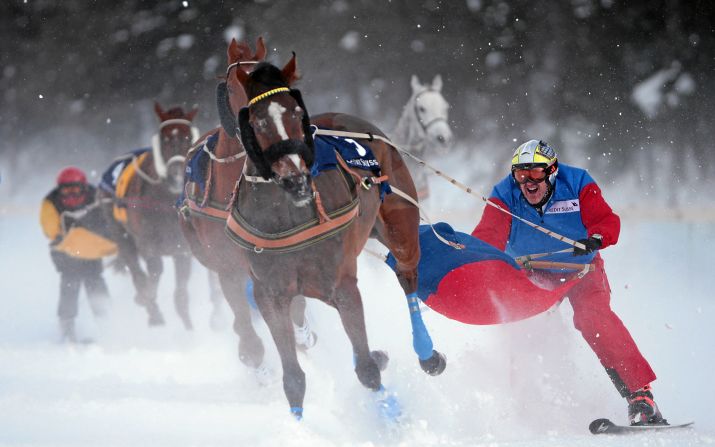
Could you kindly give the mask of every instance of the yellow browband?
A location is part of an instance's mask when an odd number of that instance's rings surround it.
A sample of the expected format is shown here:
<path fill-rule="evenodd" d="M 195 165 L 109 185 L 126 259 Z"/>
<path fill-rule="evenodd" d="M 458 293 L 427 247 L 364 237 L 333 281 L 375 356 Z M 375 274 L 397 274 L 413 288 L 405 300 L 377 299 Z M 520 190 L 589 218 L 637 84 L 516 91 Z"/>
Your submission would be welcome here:
<path fill-rule="evenodd" d="M 265 98 L 277 93 L 284 92 L 289 92 L 290 90 L 289 88 L 285 87 L 279 87 L 281 88 L 276 88 L 263 93 L 255 97 L 248 102 L 249 107 L 250 106 L 261 100 L 265 99 Z"/>

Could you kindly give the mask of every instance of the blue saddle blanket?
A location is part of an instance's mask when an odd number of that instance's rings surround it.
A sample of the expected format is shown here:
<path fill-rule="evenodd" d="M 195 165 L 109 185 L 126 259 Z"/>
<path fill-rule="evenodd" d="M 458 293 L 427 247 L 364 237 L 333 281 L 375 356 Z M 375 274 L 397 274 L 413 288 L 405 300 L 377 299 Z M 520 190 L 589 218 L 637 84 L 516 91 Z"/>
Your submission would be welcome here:
<path fill-rule="evenodd" d="M 98 187 L 107 192 L 114 194 L 116 190 L 116 185 L 121 173 L 128 164 L 135 158 L 146 152 L 151 151 L 151 148 L 147 147 L 136 149 L 120 157 L 116 158 L 104 172 L 101 177 Z"/>
<path fill-rule="evenodd" d="M 203 145 L 196 149 L 186 165 L 184 180 L 185 183 L 190 182 L 196 183 L 199 187 L 201 194 L 203 194 L 206 186 L 206 172 L 210 158 L 210 155 L 204 150 L 204 146 L 211 154 L 215 149 L 218 141 L 219 133 L 217 132 L 207 138 Z"/>
<path fill-rule="evenodd" d="M 370 147 L 361 144 L 355 140 L 348 138 L 325 135 L 319 135 L 314 138 L 315 156 L 315 160 L 311 170 L 311 175 L 315 177 L 324 171 L 338 168 L 338 162 L 336 156 L 336 150 L 348 166 L 358 169 L 368 170 L 372 172 L 375 177 L 381 176 L 381 168 Z M 387 181 L 380 183 L 380 196 L 382 200 L 384 195 L 392 192 Z"/>
<path fill-rule="evenodd" d="M 458 250 L 444 243 L 437 238 L 429 225 L 420 225 L 419 232 L 419 239 L 421 254 L 418 270 L 418 295 L 424 300 L 436 292 L 442 279 L 451 271 L 467 264 L 489 260 L 496 260 L 505 262 L 516 270 L 520 269 L 519 265 L 509 256 L 505 253 L 477 238 L 465 233 L 455 231 L 449 224 L 442 222 L 434 224 L 434 230 L 446 240 L 464 245 L 464 249 Z M 386 263 L 395 271 L 397 262 L 394 256 L 391 252 L 387 258 Z"/>

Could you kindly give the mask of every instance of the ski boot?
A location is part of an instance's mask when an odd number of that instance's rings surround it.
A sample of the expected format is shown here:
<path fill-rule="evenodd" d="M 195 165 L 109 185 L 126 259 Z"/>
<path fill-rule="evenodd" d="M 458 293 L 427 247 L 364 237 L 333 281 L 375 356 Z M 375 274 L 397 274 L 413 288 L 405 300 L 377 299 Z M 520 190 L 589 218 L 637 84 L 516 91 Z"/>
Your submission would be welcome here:
<path fill-rule="evenodd" d="M 667 420 L 663 418 L 653 398 L 650 385 L 647 385 L 626 397 L 628 404 L 628 415 L 631 426 L 646 425 L 668 425 Z"/>

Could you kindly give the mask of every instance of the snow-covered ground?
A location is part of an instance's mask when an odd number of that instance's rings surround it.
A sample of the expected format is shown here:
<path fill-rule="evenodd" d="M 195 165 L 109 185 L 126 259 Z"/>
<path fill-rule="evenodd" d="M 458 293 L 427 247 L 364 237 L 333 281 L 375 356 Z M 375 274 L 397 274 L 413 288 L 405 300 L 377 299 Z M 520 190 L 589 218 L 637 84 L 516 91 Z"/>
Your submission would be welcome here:
<path fill-rule="evenodd" d="M 600 416 L 624 423 L 627 409 L 596 359 L 570 323 L 571 312 L 567 302 L 554 311 L 523 322 L 499 327 L 466 326 L 429 311 L 424 314 L 437 348 L 448 355 L 448 368 L 439 378 L 424 375 L 412 351 L 408 314 L 397 282 L 387 268 L 369 256 L 361 257 L 360 276 L 371 348 L 388 350 L 392 360 L 383 375 L 385 385 L 397 395 L 406 416 L 404 426 L 397 432 L 389 430 L 378 417 L 371 394 L 359 384 L 352 369 L 350 346 L 334 310 L 315 301 L 309 301 L 309 314 L 319 343 L 299 358 L 308 378 L 304 421 L 293 421 L 280 382 L 261 388 L 237 359 L 236 338 L 230 330 L 228 307 L 224 307 L 225 329 L 213 332 L 209 326 L 210 305 L 206 272 L 197 265 L 191 283 L 195 332 L 185 333 L 171 305 L 173 272 L 170 263 L 161 284 L 160 303 L 168 320 L 166 328 L 147 328 L 145 312 L 133 303 L 129 277 L 106 271 L 112 297 L 111 318 L 97 324 L 82 296 L 78 332 L 97 341 L 85 346 L 60 345 L 56 317 L 58 278 L 50 261 L 34 208 L 0 203 L 0 446 L 137 446 L 336 445 L 633 446 L 686 446 L 715 444 L 714 389 L 711 379 L 715 363 L 715 301 L 711 292 L 711 254 L 715 245 L 715 222 L 650 221 L 624 217 L 620 244 L 603 252 L 613 291 L 612 303 L 659 376 L 653 390 L 664 415 L 673 422 L 696 421 L 694 429 L 620 437 L 595 437 L 587 431 L 589 421 Z M 433 192 L 440 200 L 428 203 L 432 219 L 450 221 L 458 230 L 470 231 L 483 204 L 435 178 Z M 279 371 L 280 361 L 262 323 L 270 363 Z M 32 189 L 20 193 L 38 206 L 44 191 Z"/>

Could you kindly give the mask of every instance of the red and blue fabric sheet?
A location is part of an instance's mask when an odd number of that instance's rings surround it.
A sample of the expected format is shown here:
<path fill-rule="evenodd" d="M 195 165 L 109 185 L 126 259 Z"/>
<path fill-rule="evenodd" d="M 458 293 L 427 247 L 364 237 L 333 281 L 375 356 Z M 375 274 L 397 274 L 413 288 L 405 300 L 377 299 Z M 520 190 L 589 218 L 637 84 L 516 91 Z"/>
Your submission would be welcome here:
<path fill-rule="evenodd" d="M 421 258 L 418 268 L 419 280 L 417 293 L 424 303 L 433 310 L 451 319 L 474 325 L 490 325 L 518 321 L 546 311 L 561 299 L 576 281 L 569 281 L 555 290 L 543 289 L 530 281 L 526 273 L 510 256 L 481 240 L 466 233 L 456 232 L 447 223 L 438 223 L 433 227 L 443 238 L 463 245 L 464 249 L 457 249 L 440 241 L 435 235 L 429 225 L 420 225 L 420 238 Z M 390 254 L 385 262 L 395 270 L 396 259 Z"/>

